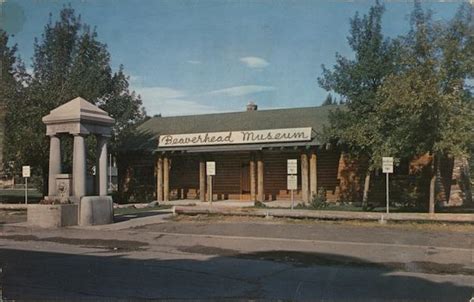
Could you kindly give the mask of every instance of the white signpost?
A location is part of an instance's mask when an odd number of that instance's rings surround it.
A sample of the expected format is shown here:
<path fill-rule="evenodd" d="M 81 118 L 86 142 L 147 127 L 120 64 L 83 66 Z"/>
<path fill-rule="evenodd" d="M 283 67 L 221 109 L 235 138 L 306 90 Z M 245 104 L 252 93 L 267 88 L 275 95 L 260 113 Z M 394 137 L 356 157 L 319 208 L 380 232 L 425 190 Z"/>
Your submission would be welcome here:
<path fill-rule="evenodd" d="M 25 181 L 25 204 L 29 203 L 28 202 L 28 179 L 31 175 L 31 171 L 30 166 L 22 166 L 22 176 L 24 177 Z"/>
<path fill-rule="evenodd" d="M 393 173 L 393 161 L 394 163 L 393 157 L 383 157 L 382 160 L 382 170 L 386 175 L 386 213 L 389 213 L 389 174 L 392 173 Z"/>
<path fill-rule="evenodd" d="M 215 166 L 215 162 L 213 161 L 208 161 L 210 162 L 206 162 L 206 172 L 208 179 L 208 186 L 209 202 L 211 203 L 213 199 L 213 176 L 215 176 L 216 171 Z"/>
<path fill-rule="evenodd" d="M 297 159 L 288 159 L 287 162 L 287 189 L 290 190 L 291 198 L 291 209 L 295 208 L 294 207 L 294 190 L 297 190 L 297 176 L 298 170 Z"/>

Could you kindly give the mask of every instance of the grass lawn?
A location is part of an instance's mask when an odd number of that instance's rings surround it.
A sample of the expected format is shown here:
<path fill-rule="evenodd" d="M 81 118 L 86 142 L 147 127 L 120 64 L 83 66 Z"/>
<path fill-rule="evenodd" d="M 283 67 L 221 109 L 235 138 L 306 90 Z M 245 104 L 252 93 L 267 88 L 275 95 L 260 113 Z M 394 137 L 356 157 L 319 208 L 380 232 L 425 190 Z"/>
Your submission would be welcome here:
<path fill-rule="evenodd" d="M 25 191 L 22 189 L 14 189 L 16 190 L 8 189 L 0 189 L 0 203 L 24 203 L 25 199 Z M 28 202 L 34 203 L 38 203 L 42 197 L 42 194 L 35 189 L 29 189 L 28 192 Z"/>
<path fill-rule="evenodd" d="M 295 209 L 315 210 L 324 211 L 343 211 L 360 212 L 364 212 L 362 206 L 357 206 L 349 204 L 342 204 L 338 205 L 334 204 L 328 204 L 327 206 L 319 208 L 315 208 L 309 207 L 305 208 L 301 207 L 301 208 L 295 206 Z M 435 210 L 436 213 L 463 213 L 467 214 L 469 213 L 474 214 L 474 208 L 470 207 L 446 207 Z M 408 208 L 396 207 L 390 206 L 390 213 L 427 213 L 428 211 L 423 209 L 417 208 Z M 378 206 L 370 208 L 365 212 L 371 212 L 382 213 L 386 212 L 386 207 L 382 206 Z M 268 207 L 270 210 L 274 207 Z M 275 209 L 280 208 L 275 206 Z M 287 209 L 286 207 L 281 209 Z M 262 208 L 260 207 L 254 207 L 257 208 Z"/>

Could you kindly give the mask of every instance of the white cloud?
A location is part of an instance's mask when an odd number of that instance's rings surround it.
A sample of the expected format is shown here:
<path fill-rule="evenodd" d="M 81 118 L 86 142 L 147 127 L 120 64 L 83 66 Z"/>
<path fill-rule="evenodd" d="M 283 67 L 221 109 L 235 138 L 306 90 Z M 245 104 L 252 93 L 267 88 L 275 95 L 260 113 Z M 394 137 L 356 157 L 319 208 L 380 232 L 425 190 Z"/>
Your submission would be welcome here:
<path fill-rule="evenodd" d="M 217 108 L 203 104 L 197 101 L 189 99 L 189 95 L 184 91 L 168 87 L 136 87 L 134 90 L 141 96 L 144 106 L 149 115 L 153 115 L 161 113 L 164 116 L 189 115 L 209 113 L 218 112 Z"/>
<path fill-rule="evenodd" d="M 247 85 L 243 86 L 238 86 L 222 89 L 211 91 L 206 94 L 213 95 L 221 95 L 231 97 L 235 97 L 248 95 L 262 92 L 271 91 L 275 90 L 275 87 L 270 86 L 250 85 Z"/>
<path fill-rule="evenodd" d="M 188 60 L 187 63 L 195 65 L 201 64 L 202 62 L 198 60 Z"/>
<path fill-rule="evenodd" d="M 247 56 L 249 57 L 244 57 L 240 58 L 240 61 L 250 68 L 260 69 L 263 68 L 267 67 L 269 64 L 265 59 L 259 57 Z"/>
<path fill-rule="evenodd" d="M 184 97 L 187 95 L 184 91 L 171 88 L 167 87 L 160 87 L 156 86 L 158 87 L 137 87 L 135 90 L 141 95 L 143 99 L 153 99 L 158 101 L 161 100 L 179 98 Z"/>

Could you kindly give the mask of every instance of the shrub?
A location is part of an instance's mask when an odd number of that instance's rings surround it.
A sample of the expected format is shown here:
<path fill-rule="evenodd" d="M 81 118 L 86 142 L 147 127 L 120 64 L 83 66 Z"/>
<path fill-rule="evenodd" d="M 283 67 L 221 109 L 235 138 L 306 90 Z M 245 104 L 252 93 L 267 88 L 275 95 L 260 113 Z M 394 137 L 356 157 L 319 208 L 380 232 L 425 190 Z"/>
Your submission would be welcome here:
<path fill-rule="evenodd" d="M 313 208 L 317 209 L 326 208 L 328 205 L 326 195 L 326 191 L 324 187 L 320 187 L 316 195 L 314 195 L 310 203 L 310 207 Z"/>

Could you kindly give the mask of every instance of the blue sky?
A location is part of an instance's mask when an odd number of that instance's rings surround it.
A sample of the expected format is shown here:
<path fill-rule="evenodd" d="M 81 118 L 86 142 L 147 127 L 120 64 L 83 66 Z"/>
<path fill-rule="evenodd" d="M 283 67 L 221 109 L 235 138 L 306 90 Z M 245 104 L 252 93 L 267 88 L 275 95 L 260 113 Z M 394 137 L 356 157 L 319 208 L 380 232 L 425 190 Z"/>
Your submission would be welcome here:
<path fill-rule="evenodd" d="M 346 41 L 349 28 L 349 20 L 355 12 L 366 13 L 374 1 L 262 0 L 221 0 L 217 1 L 199 0 L 79 0 L 75 1 L 41 0 L 0 0 L 2 6 L 0 25 L 14 35 L 12 42 L 17 43 L 21 57 L 30 65 L 34 38 L 40 37 L 51 11 L 55 19 L 64 4 L 70 3 L 85 23 L 96 27 L 100 40 L 108 45 L 114 69 L 123 64 L 130 79 L 132 89 L 141 95 L 148 114 L 179 115 L 243 110 L 247 102 L 252 100 L 262 108 L 273 108 L 315 106 L 321 104 L 328 93 L 317 85 L 317 78 L 321 73 L 321 64 L 332 67 L 336 51 L 347 57 L 352 55 Z M 385 3 L 384 33 L 393 37 L 408 31 L 408 16 L 413 6 L 412 1 L 391 1 Z M 428 1 L 423 4 L 433 10 L 435 19 L 448 19 L 452 17 L 461 1 L 442 2 Z"/>

